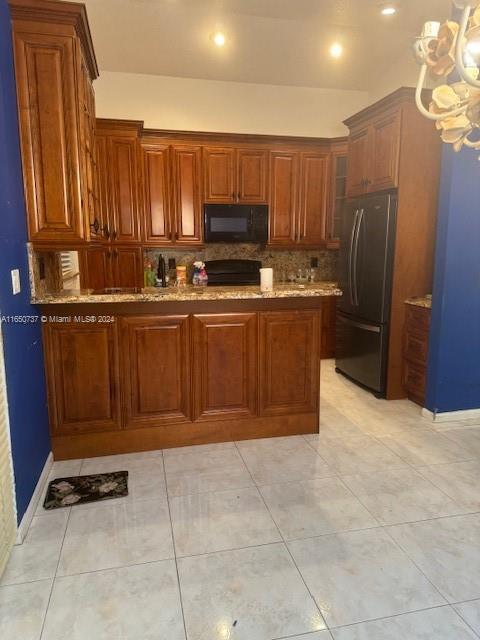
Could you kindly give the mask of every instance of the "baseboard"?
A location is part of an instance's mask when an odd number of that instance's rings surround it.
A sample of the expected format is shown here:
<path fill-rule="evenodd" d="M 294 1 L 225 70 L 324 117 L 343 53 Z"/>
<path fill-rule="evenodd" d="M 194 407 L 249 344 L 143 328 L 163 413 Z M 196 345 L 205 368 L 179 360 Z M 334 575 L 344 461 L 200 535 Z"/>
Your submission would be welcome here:
<path fill-rule="evenodd" d="M 48 456 L 26 511 L 17 529 L 16 545 L 22 544 L 25 538 L 36 510 L 44 488 L 53 465 L 53 453 L 51 452 Z"/>
<path fill-rule="evenodd" d="M 471 420 L 478 419 L 480 422 L 480 409 L 463 410 L 450 412 L 435 413 L 423 408 L 422 411 L 422 416 L 431 421 L 432 422 L 456 422 L 466 420 Z"/>

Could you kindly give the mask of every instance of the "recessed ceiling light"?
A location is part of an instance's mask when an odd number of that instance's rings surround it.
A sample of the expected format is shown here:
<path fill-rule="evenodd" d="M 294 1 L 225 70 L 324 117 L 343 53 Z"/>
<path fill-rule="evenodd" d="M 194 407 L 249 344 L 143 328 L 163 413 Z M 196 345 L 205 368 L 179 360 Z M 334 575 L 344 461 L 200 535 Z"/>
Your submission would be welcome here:
<path fill-rule="evenodd" d="M 396 9 L 394 6 L 390 5 L 385 5 L 381 10 L 382 15 L 386 16 L 390 16 L 395 14 L 397 10 Z"/>
<path fill-rule="evenodd" d="M 334 58 L 339 58 L 342 56 L 343 52 L 343 47 L 340 43 L 336 42 L 331 45 L 330 50 L 330 55 Z"/>
<path fill-rule="evenodd" d="M 220 31 L 216 31 L 212 36 L 212 39 L 214 43 L 217 47 L 222 47 L 224 46 L 226 42 L 226 38 L 224 34 Z"/>

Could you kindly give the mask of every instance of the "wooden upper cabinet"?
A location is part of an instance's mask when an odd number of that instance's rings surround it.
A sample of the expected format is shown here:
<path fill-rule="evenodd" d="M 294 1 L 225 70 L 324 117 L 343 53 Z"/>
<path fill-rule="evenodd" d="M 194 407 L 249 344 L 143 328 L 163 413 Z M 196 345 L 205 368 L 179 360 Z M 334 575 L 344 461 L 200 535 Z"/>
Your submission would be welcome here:
<path fill-rule="evenodd" d="M 316 311 L 299 311 L 295 312 L 268 312 L 260 314 L 260 360 L 261 366 L 259 380 L 260 402 L 260 415 L 278 415 L 292 413 L 311 412 L 317 410 L 319 401 L 320 343 L 320 313 Z"/>
<path fill-rule="evenodd" d="M 98 73 L 84 5 L 42 0 L 11 0 L 9 4 L 12 20 L 17 96 L 24 185 L 28 222 L 29 239 L 34 242 L 64 244 L 81 243 L 89 237 L 90 214 L 93 204 L 88 195 L 93 183 L 88 183 L 87 166 L 84 156 L 84 126 L 80 110 L 84 89 L 82 83 L 95 79 Z M 84 59 L 83 71 L 88 75 L 88 79 L 82 78 L 82 63 Z M 91 97 L 86 96 L 90 108 Z"/>
<path fill-rule="evenodd" d="M 122 332 L 121 345 L 126 405 L 126 428 L 157 426 L 189 421 L 191 415 L 190 390 L 191 382 L 189 329 L 190 323 L 188 316 L 133 317 L 122 318 Z"/>
<path fill-rule="evenodd" d="M 29 239 L 33 241 L 76 241 L 85 239 L 85 232 L 83 220 L 80 175 L 81 168 L 75 68 L 76 45 L 75 38 L 67 36 L 22 32 L 21 25 L 14 22 L 15 57 L 20 133 L 22 152 L 24 183 L 28 217 Z"/>
<path fill-rule="evenodd" d="M 67 325 L 55 324 L 44 324 L 44 342 L 52 435 L 62 435 L 100 431 L 111 431 L 121 428 L 117 334 L 116 324 L 97 325 L 81 323 L 72 323 Z"/>
<path fill-rule="evenodd" d="M 239 149 L 237 152 L 237 175 L 236 200 L 238 203 L 253 204 L 262 204 L 267 202 L 267 184 L 268 162 L 268 151 L 249 149 Z"/>
<path fill-rule="evenodd" d="M 111 223 L 112 227 L 111 234 L 111 240 L 120 243 L 140 243 L 140 227 L 138 185 L 138 167 L 137 138 L 126 136 L 112 136 L 108 138 L 109 152 L 109 169 L 111 185 Z"/>
<path fill-rule="evenodd" d="M 349 141 L 347 187 L 347 195 L 352 198 L 360 195 L 398 187 L 399 160 L 401 132 L 401 109 L 391 110 L 372 116 L 370 120 L 363 119 L 361 123 L 352 125 Z"/>
<path fill-rule="evenodd" d="M 194 395 L 194 420 L 205 420 L 214 418 L 225 419 L 232 417 L 247 417 L 256 415 L 257 403 L 257 373 L 258 369 L 257 330 L 257 315 L 253 313 L 235 313 L 231 314 L 197 315 L 193 316 L 193 348 L 194 356 L 193 373 Z"/>
<path fill-rule="evenodd" d="M 235 177 L 235 149 L 232 147 L 219 148 L 211 147 L 203 147 L 203 165 L 205 197 L 205 202 L 212 203 L 234 203 L 236 200 Z"/>
<path fill-rule="evenodd" d="M 327 153 L 301 153 L 301 176 L 300 199 L 298 231 L 298 243 L 305 245 L 319 246 L 326 240 L 327 208 L 327 199 L 329 183 L 329 157 Z"/>
<path fill-rule="evenodd" d="M 347 191 L 347 195 L 350 197 L 358 196 L 366 192 L 367 188 L 366 181 L 370 172 L 369 168 L 370 158 L 370 130 L 367 125 L 351 132 L 349 141 L 348 158 Z"/>
<path fill-rule="evenodd" d="M 155 144 L 141 143 L 143 206 L 143 239 L 146 244 L 153 245 L 162 245 L 169 244 L 173 241 L 174 233 L 172 229 L 171 210 L 171 183 L 170 160 L 171 154 L 169 146 L 164 144 Z"/>
<path fill-rule="evenodd" d="M 203 243 L 202 206 L 202 161 L 201 147 L 184 145 L 172 146 L 172 180 L 174 192 L 173 197 L 173 218 L 175 227 L 174 238 L 180 244 L 199 244 Z"/>
<path fill-rule="evenodd" d="M 81 255 L 80 267 L 81 287 L 87 289 L 102 290 L 111 286 L 112 280 L 112 253 L 110 249 L 106 249 L 101 246 L 95 246 L 82 250 Z"/>
<path fill-rule="evenodd" d="M 114 246 L 111 250 L 111 260 L 112 278 L 110 286 L 114 287 L 131 288 L 140 288 L 144 286 L 143 277 L 143 263 L 142 259 L 143 253 L 141 247 L 123 246 Z"/>
<path fill-rule="evenodd" d="M 95 164 L 96 172 L 96 217 L 99 221 L 101 226 L 101 236 L 103 240 L 109 240 L 111 232 L 110 223 L 110 217 L 111 205 L 110 196 L 109 173 L 108 146 L 108 139 L 106 135 L 100 135 L 96 131 L 95 140 L 95 156 L 96 160 Z"/>
<path fill-rule="evenodd" d="M 330 184 L 327 202 L 327 248 L 332 249 L 339 249 L 341 228 L 347 197 L 346 185 L 348 160 L 348 146 L 347 142 L 342 140 L 334 142 L 331 147 L 330 160 L 330 175 L 329 180 Z"/>
<path fill-rule="evenodd" d="M 399 110 L 394 112 L 378 118 L 373 122 L 371 131 L 372 141 L 370 172 L 368 188 L 369 192 L 374 192 L 385 189 L 398 187 L 399 154 L 400 150 L 400 130 L 401 118 Z"/>
<path fill-rule="evenodd" d="M 272 151 L 270 155 L 270 220 L 269 243 L 279 245 L 292 245 L 297 239 L 296 219 L 298 206 L 298 192 L 299 154 L 295 152 L 282 152 Z"/>

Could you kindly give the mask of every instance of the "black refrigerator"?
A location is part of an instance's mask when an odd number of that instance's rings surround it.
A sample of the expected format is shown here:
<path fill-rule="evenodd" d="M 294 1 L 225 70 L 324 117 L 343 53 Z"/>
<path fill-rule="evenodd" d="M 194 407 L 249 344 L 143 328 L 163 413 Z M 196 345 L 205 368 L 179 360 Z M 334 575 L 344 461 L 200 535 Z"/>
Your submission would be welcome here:
<path fill-rule="evenodd" d="M 348 201 L 343 214 L 339 260 L 339 286 L 344 293 L 339 302 L 337 316 L 336 370 L 383 398 L 386 393 L 386 379 L 394 253 L 395 241 L 397 198 L 396 191 L 368 196 Z"/>

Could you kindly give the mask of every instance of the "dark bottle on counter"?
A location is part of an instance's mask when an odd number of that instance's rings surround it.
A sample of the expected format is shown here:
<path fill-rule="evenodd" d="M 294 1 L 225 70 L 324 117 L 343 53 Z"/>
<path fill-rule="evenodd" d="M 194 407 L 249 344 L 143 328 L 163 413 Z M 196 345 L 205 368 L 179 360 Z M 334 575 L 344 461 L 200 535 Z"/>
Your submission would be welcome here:
<path fill-rule="evenodd" d="M 168 263 L 168 276 L 169 286 L 176 286 L 176 259 L 174 258 L 169 258 Z"/>
<path fill-rule="evenodd" d="M 164 288 L 167 287 L 166 268 L 165 261 L 162 255 L 160 253 L 158 261 L 158 270 L 157 275 L 158 279 L 160 282 L 160 286 Z"/>

